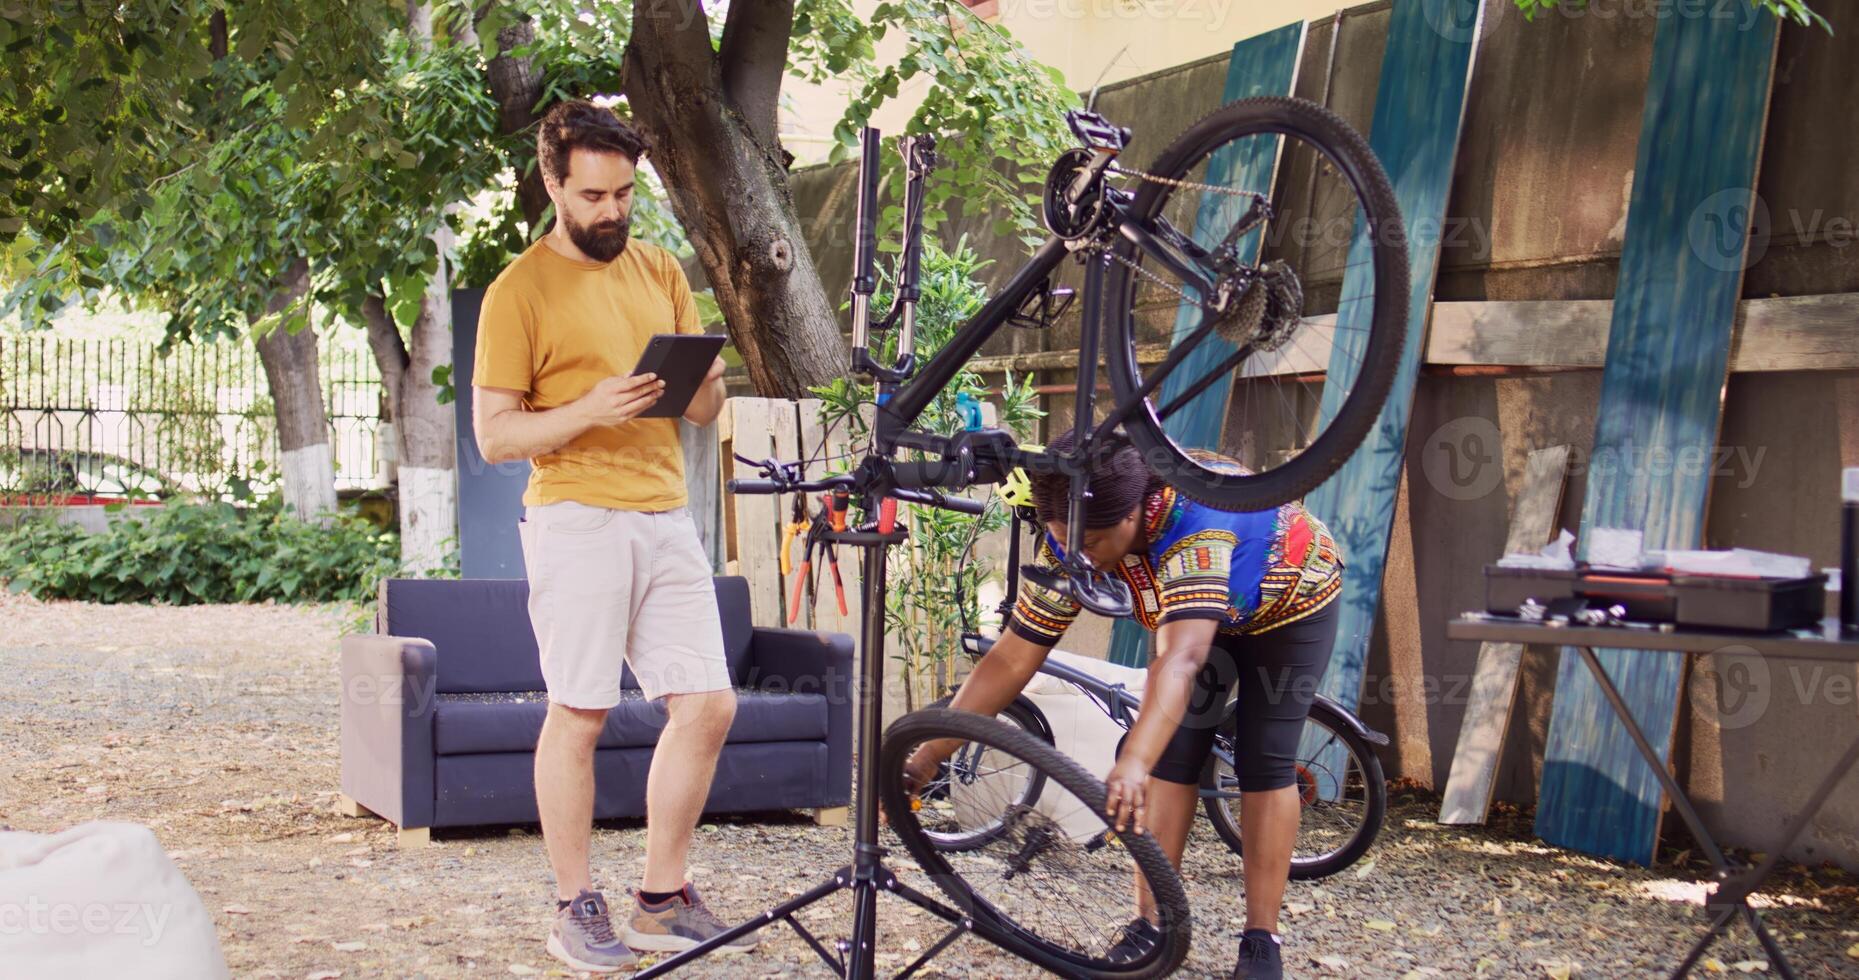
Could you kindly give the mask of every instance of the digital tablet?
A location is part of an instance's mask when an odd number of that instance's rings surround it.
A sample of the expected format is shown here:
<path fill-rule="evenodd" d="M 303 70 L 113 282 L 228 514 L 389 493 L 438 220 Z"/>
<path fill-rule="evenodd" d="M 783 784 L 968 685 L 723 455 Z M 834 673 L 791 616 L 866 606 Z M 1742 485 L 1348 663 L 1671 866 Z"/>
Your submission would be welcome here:
<path fill-rule="evenodd" d="M 666 386 L 659 400 L 637 417 L 648 418 L 677 418 L 684 414 L 727 339 L 723 334 L 656 334 L 651 339 L 632 372 L 634 376 L 647 373 L 655 374 Z"/>

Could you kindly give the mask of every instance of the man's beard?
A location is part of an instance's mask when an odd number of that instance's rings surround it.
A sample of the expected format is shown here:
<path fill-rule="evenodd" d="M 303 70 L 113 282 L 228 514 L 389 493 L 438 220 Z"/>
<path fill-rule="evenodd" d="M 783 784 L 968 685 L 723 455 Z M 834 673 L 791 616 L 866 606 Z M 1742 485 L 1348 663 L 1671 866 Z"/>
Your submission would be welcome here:
<path fill-rule="evenodd" d="M 629 241 L 630 217 L 589 226 L 578 223 L 571 217 L 564 216 L 569 237 L 576 246 L 591 259 L 598 262 L 610 262 L 623 253 Z"/>

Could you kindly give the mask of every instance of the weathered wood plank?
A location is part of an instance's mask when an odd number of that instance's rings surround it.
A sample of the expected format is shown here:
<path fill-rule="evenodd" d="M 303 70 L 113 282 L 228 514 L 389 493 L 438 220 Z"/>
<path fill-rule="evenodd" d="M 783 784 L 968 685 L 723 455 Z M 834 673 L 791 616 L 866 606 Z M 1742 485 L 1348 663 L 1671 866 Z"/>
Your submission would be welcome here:
<path fill-rule="evenodd" d="M 1440 824 L 1484 824 L 1489 808 L 1496 772 L 1515 701 L 1519 668 L 1524 648 L 1522 644 L 1484 643 L 1480 648 L 1467 705 L 1440 810 Z M 1567 476 L 1570 446 L 1560 445 L 1530 452 L 1523 483 L 1509 526 L 1504 553 L 1534 552 L 1553 536 Z"/>
<path fill-rule="evenodd" d="M 695 524 L 714 573 L 721 573 L 726 563 L 726 546 L 723 536 L 722 480 L 719 453 L 718 425 L 697 426 L 680 419 L 678 423 L 683 452 L 689 511 Z"/>
<path fill-rule="evenodd" d="M 1299 22 L 1236 43 L 1231 51 L 1221 104 L 1252 97 L 1292 93 L 1308 24 Z M 1207 165 L 1205 181 L 1219 186 L 1269 195 L 1279 163 L 1281 139 L 1254 138 L 1218 148 Z M 1165 427 L 1175 442 L 1188 447 L 1218 450 L 1222 448 L 1222 432 L 1233 385 L 1229 382 L 1215 383 L 1166 420 Z M 1217 246 L 1251 205 L 1251 199 L 1231 195 L 1203 194 L 1190 233 L 1201 246 Z M 1164 382 L 1156 404 L 1165 404 L 1232 354 L 1235 345 L 1212 334 L 1195 347 Z M 1113 662 L 1137 667 L 1149 657 L 1147 631 L 1132 619 L 1115 623 L 1108 658 Z M 1178 307 L 1170 345 L 1178 344 L 1201 324 L 1202 309 L 1198 303 L 1182 302 Z M 1241 261 L 1253 262 L 1262 238 L 1262 227 L 1239 242 Z"/>
<path fill-rule="evenodd" d="M 1392 10 L 1369 143 L 1390 175 L 1407 231 L 1411 273 L 1408 330 L 1393 388 L 1370 435 L 1340 471 L 1306 499 L 1310 510 L 1329 525 L 1346 559 L 1335 646 L 1322 689 L 1352 708 L 1359 703 L 1369 641 L 1375 620 L 1400 481 L 1404 442 L 1427 330 L 1428 315 L 1442 241 L 1440 236 L 1482 16 L 1480 0 L 1401 0 Z M 1359 228 L 1344 275 L 1336 341 L 1332 347 L 1331 376 L 1351 375 L 1361 360 L 1373 299 L 1366 232 Z M 1324 386 L 1324 418 L 1334 415 L 1339 385 Z"/>
<path fill-rule="evenodd" d="M 1647 548 L 1692 548 L 1701 542 L 1710 474 L 1645 463 L 1709 453 L 1716 439 L 1749 238 L 1749 221 L 1771 90 L 1778 31 L 1773 17 L 1743 23 L 1708 17 L 1668 17 L 1657 28 L 1606 359 L 1581 528 L 1640 528 Z M 1560 664 L 1536 820 L 1537 834 L 1550 843 L 1588 853 L 1650 865 L 1654 859 L 1664 799 L 1656 774 L 1641 757 L 1580 658 L 1565 650 Z M 1600 650 L 1599 659 L 1662 759 L 1669 759 L 1687 659 L 1627 650 Z"/>
<path fill-rule="evenodd" d="M 1435 304 L 1425 360 L 1427 364 L 1575 368 L 1600 368 L 1604 364 L 1614 303 L 1610 300 L 1490 301 Z M 1859 293 L 1748 299 L 1740 304 L 1728 362 L 1731 373 L 1774 371 L 1843 370 L 1859 368 Z"/>
<path fill-rule="evenodd" d="M 734 512 L 737 566 L 748 582 L 755 626 L 784 626 L 778 558 L 780 512 L 777 497 L 765 495 L 729 494 L 730 504 Z M 792 419 L 791 402 L 757 398 L 731 398 L 733 453 L 758 461 L 775 456 L 777 425 L 783 418 Z M 755 469 L 739 461 L 732 461 L 734 478 L 752 479 L 760 476 Z"/>
<path fill-rule="evenodd" d="M 1613 300 L 1548 300 L 1540 301 L 1466 301 L 1433 304 L 1424 364 L 1594 369 L 1604 366 Z M 1859 369 L 1859 292 L 1820 295 L 1747 299 L 1740 304 L 1728 367 L 1732 373 Z M 1323 373 L 1333 341 L 1334 315 L 1312 316 L 1298 338 L 1301 347 L 1249 359 L 1240 369 L 1248 376 Z M 978 358 L 974 368 L 986 374 L 1075 368 L 1076 349 Z M 1166 344 L 1139 347 L 1139 364 L 1158 364 L 1167 354 Z"/>
<path fill-rule="evenodd" d="M 1580 300 L 1576 301 L 1520 301 L 1439 303 L 1434 307 L 1426 354 L 1428 364 L 1541 366 L 1598 368 L 1603 365 L 1613 304 L 1611 300 Z"/>

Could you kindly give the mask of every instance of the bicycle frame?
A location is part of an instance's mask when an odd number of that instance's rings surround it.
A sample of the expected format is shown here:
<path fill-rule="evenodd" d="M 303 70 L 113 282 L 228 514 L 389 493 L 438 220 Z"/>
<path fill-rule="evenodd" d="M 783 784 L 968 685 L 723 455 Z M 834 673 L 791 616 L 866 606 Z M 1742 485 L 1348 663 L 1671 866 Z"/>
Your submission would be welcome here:
<path fill-rule="evenodd" d="M 1218 276 L 1201 261 L 1207 254 L 1163 220 L 1157 228 L 1128 218 L 1122 205 L 1127 196 L 1103 186 L 1104 173 L 1129 136 L 1095 115 L 1072 123 L 1093 156 L 1066 193 L 1069 201 L 1094 191 L 1106 213 L 1099 228 L 1071 241 L 1050 236 L 1009 280 L 920 370 L 912 353 L 924 182 L 933 164 L 933 141 L 906 136 L 902 147 L 907 164 L 905 241 L 895 304 L 883 320 L 874 323 L 869 300 L 876 290 L 875 260 L 879 137 L 875 128 L 860 131 L 862 149 L 852 290 L 853 373 L 878 381 L 878 403 L 868 452 L 888 462 L 901 447 L 942 451 L 945 458 L 973 452 L 966 443 L 910 431 L 933 400 L 1025 302 L 1045 286 L 1062 261 L 1078 247 L 1120 236 L 1181 278 L 1186 285 L 1219 308 Z M 1079 436 L 1070 454 L 1031 452 L 997 439 L 987 447 L 1000 476 L 1016 465 L 1030 472 L 1064 473 L 1072 479 L 1065 560 L 1076 582 L 1106 581 L 1111 591 L 1106 599 L 1080 598 L 1089 609 L 1111 615 L 1123 614 L 1121 587 L 1075 557 L 1083 553 L 1085 466 L 1092 449 L 1135 412 L 1143 410 L 1148 397 L 1214 327 L 1218 318 L 1209 316 L 1174 348 L 1140 389 L 1093 427 L 1077 422 Z M 1094 420 L 1107 257 L 1087 254 L 1073 419 Z M 929 463 L 875 467 L 874 491 L 935 487 L 960 489 L 972 483 L 968 469 Z M 899 353 L 893 366 L 879 365 L 870 354 L 870 333 L 901 321 Z M 1203 377 L 1162 410 L 1161 418 L 1199 393 L 1251 351 L 1246 344 L 1227 364 Z"/>

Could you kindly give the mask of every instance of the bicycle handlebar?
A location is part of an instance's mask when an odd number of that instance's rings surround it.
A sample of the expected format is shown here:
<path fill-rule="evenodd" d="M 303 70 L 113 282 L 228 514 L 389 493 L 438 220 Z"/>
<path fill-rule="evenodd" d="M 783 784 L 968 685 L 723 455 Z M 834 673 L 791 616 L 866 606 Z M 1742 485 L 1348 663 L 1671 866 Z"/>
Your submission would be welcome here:
<path fill-rule="evenodd" d="M 791 492 L 817 492 L 852 488 L 854 482 L 850 476 L 842 475 L 819 480 L 790 482 L 761 479 L 732 479 L 725 484 L 731 492 L 742 494 L 777 494 Z M 897 488 L 885 495 L 904 502 L 945 509 L 972 515 L 981 515 L 986 509 L 986 502 L 948 495 L 932 490 L 917 490 Z"/>

